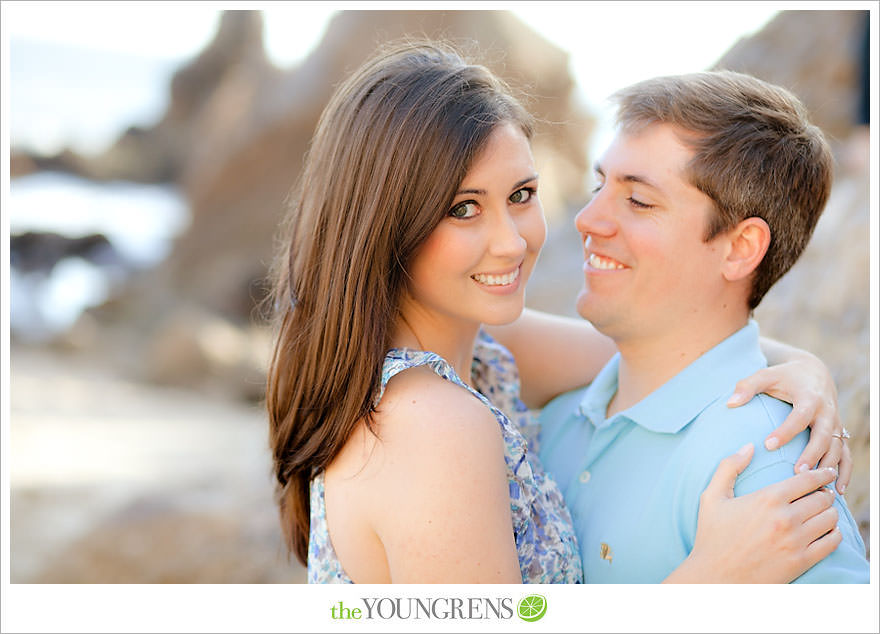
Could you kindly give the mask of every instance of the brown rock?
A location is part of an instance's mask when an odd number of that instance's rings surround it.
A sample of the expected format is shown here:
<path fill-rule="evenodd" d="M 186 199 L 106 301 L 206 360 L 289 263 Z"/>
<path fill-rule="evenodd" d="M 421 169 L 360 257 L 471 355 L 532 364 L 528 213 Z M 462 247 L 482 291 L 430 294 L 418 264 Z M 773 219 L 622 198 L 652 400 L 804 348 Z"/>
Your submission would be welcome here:
<path fill-rule="evenodd" d="M 181 304 L 171 311 L 155 328 L 150 338 L 136 343 L 142 351 L 137 357 L 142 365 L 138 376 L 158 384 L 173 385 L 207 389 L 213 388 L 235 397 L 255 401 L 263 398 L 264 384 L 264 369 L 267 365 L 270 342 L 266 330 L 258 327 L 240 327 L 193 304 Z"/>
<path fill-rule="evenodd" d="M 748 73 L 770 82 L 786 87 L 802 99 L 810 111 L 813 122 L 834 139 L 846 139 L 852 128 L 856 113 L 857 85 L 859 69 L 857 63 L 862 37 L 862 22 L 866 11 L 805 11 L 782 11 L 757 34 L 740 40 L 717 62 L 716 67 Z"/>
<path fill-rule="evenodd" d="M 10 151 L 10 180 L 33 173 L 38 170 L 37 164 L 33 157 L 26 153 L 18 151 Z"/>
<path fill-rule="evenodd" d="M 192 210 L 192 224 L 178 240 L 168 260 L 155 271 L 137 277 L 111 311 L 92 311 L 98 320 L 116 315 L 115 323 L 139 331 L 132 343 L 141 352 L 134 357 L 148 360 L 148 375 L 166 382 L 176 377 L 190 385 L 200 384 L 199 374 L 215 375 L 218 365 L 209 363 L 196 341 L 199 329 L 190 313 L 174 319 L 182 305 L 198 307 L 207 323 L 211 312 L 240 327 L 259 319 L 258 303 L 265 296 L 264 285 L 286 196 L 297 177 L 318 118 L 335 85 L 385 41 L 409 34 L 443 36 L 464 42 L 474 50 L 475 56 L 528 95 L 528 106 L 541 120 L 533 147 L 542 177 L 542 201 L 550 216 L 572 201 L 583 201 L 583 176 L 587 163 L 584 147 L 593 121 L 573 104 L 567 54 L 528 30 L 514 15 L 501 11 L 347 11 L 336 14 L 319 46 L 300 66 L 283 73 L 271 67 L 262 54 L 259 12 L 228 12 L 215 39 L 205 52 L 175 76 L 170 108 L 156 128 L 143 133 L 142 153 L 159 152 L 182 186 Z M 242 373 L 229 366 L 231 382 L 242 381 Z M 133 135 L 126 136 L 134 155 L 138 147 Z M 125 138 L 113 150 L 123 151 Z M 127 344 L 125 357 L 133 356 Z"/>
<path fill-rule="evenodd" d="M 853 453 L 854 473 L 846 495 L 848 506 L 859 523 L 867 547 L 869 515 L 869 426 L 870 370 L 868 356 L 870 340 L 869 274 L 870 270 L 868 173 L 866 169 L 861 172 L 838 174 L 828 204 L 804 253 L 793 267 L 768 293 L 755 313 L 763 334 L 812 351 L 827 364 L 838 387 L 838 400 L 842 422 L 852 435 L 849 444 Z"/>
<path fill-rule="evenodd" d="M 265 275 L 285 198 L 295 180 L 318 117 L 335 84 L 375 50 L 378 43 L 407 34 L 447 35 L 452 38 L 479 42 L 479 56 L 515 86 L 528 88 L 530 109 L 543 119 L 567 124 L 542 125 L 535 141 L 536 159 L 542 172 L 542 198 L 550 215 L 566 203 L 583 199 L 582 178 L 586 166 L 585 145 L 592 123 L 570 100 L 573 84 L 567 68 L 567 55 L 535 34 L 523 35 L 529 29 L 508 12 L 370 11 L 345 11 L 336 15 L 320 45 L 302 65 L 281 77 L 255 75 L 233 66 L 204 105 L 196 126 L 199 147 L 183 170 L 182 183 L 192 206 L 193 222 L 165 265 L 166 281 L 212 309 L 237 318 L 249 318 L 253 308 L 252 283 Z"/>
<path fill-rule="evenodd" d="M 21 155 L 35 163 L 38 168 L 65 171 L 96 180 L 126 180 L 138 182 L 160 182 L 179 181 L 182 171 L 191 161 L 191 155 L 206 152 L 200 138 L 198 122 L 206 105 L 217 100 L 215 93 L 230 73 L 246 76 L 253 82 L 271 81 L 280 73 L 265 57 L 262 36 L 263 25 L 260 11 L 226 11 L 222 15 L 216 36 L 202 53 L 175 73 L 170 86 L 170 103 L 161 120 L 151 128 L 131 127 L 107 150 L 92 156 L 82 156 L 68 149 L 50 157 Z M 232 128 L 225 131 L 232 137 L 241 132 Z"/>
<path fill-rule="evenodd" d="M 831 198 L 807 248 L 795 266 L 769 292 L 755 313 L 764 334 L 812 351 L 828 365 L 838 386 L 841 418 L 853 437 L 850 442 L 855 468 L 846 498 L 868 544 L 869 402 L 869 279 L 870 263 L 868 233 L 869 220 L 868 191 L 867 143 L 860 143 L 854 131 L 859 85 L 859 57 L 865 11 L 783 11 L 756 35 L 740 40 L 715 66 L 745 72 L 790 89 L 804 101 L 813 122 L 825 132 L 837 154 L 847 160 L 838 160 Z"/>

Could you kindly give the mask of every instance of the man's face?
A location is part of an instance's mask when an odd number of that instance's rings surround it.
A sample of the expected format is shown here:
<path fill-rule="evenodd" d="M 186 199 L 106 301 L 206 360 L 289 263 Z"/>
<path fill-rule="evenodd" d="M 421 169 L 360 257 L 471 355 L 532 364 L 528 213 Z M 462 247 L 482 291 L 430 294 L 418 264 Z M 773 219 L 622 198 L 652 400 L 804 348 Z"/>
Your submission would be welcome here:
<path fill-rule="evenodd" d="M 596 165 L 597 186 L 593 200 L 577 214 L 575 224 L 584 241 L 585 287 L 577 298 L 578 312 L 603 332 L 620 342 L 628 339 L 669 335 L 679 329 L 700 327 L 709 313 L 724 299 L 719 295 L 725 285 L 720 269 L 722 254 L 720 236 L 708 242 L 704 241 L 710 215 L 715 213 L 711 199 L 687 182 L 684 169 L 694 153 L 675 135 L 675 128 L 667 124 L 652 124 L 634 134 L 619 133 Z"/>

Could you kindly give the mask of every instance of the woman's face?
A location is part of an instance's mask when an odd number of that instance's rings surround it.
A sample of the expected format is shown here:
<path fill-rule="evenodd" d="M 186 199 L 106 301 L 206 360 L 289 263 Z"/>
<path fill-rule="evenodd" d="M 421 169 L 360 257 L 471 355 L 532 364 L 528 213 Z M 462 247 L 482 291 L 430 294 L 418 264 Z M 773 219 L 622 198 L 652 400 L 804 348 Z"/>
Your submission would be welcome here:
<path fill-rule="evenodd" d="M 537 193 L 538 180 L 528 140 L 518 127 L 505 122 L 495 128 L 459 187 L 451 209 L 417 252 L 410 268 L 410 308 L 432 320 L 454 320 L 466 323 L 504 324 L 514 321 L 523 311 L 525 286 L 546 236 L 545 218 Z"/>

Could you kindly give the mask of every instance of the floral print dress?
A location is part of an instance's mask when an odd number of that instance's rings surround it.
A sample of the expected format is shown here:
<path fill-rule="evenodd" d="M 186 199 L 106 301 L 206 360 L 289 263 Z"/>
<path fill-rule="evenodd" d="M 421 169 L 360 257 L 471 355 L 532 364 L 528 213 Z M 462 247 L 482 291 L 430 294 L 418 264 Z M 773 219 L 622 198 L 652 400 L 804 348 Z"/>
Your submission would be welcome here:
<path fill-rule="evenodd" d="M 520 386 L 518 371 L 511 353 L 481 330 L 475 344 L 472 377 L 478 390 L 474 390 L 460 379 L 450 365 L 435 353 L 398 347 L 389 351 L 384 360 L 380 398 L 389 380 L 401 371 L 418 366 L 427 366 L 442 377 L 459 385 L 470 392 L 490 409 L 501 427 L 505 448 L 504 457 L 509 482 L 510 502 L 514 534 L 523 583 L 581 583 L 583 579 L 582 564 L 570 516 L 557 485 L 545 473 L 537 456 L 538 426 L 519 396 Z M 312 480 L 310 490 L 310 533 L 308 559 L 308 583 L 353 583 L 340 564 L 331 543 L 327 526 L 324 502 L 324 474 L 320 471 Z"/>

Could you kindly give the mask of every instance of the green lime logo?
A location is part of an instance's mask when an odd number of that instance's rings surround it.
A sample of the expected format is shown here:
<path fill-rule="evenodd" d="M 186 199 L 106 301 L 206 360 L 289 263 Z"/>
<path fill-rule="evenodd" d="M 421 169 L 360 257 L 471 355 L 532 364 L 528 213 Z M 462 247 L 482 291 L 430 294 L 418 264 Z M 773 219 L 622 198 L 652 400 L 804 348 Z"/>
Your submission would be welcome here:
<path fill-rule="evenodd" d="M 538 595 L 529 595 L 520 600 L 518 607 L 518 615 L 523 621 L 530 622 L 538 621 L 545 615 L 547 608 L 547 602 L 544 596 Z"/>

